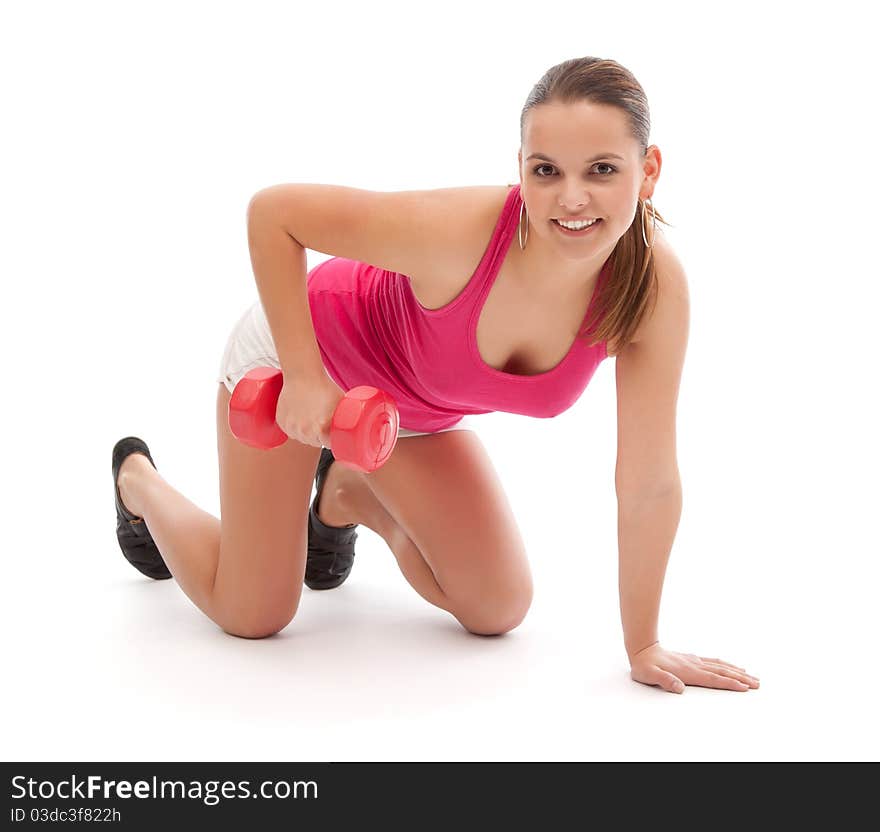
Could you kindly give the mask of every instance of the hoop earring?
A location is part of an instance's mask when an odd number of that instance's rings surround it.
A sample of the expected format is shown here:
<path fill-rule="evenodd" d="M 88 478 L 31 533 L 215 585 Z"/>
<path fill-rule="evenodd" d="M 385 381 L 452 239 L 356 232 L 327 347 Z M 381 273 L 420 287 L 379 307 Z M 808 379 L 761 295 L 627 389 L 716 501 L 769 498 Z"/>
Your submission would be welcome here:
<path fill-rule="evenodd" d="M 524 202 L 521 203 L 519 226 L 518 231 L 519 240 L 519 244 L 522 251 L 523 250 L 527 241 L 528 237 L 528 216 L 526 212 L 526 233 L 525 242 L 523 241 L 522 232 L 522 226 L 523 214 L 525 206 Z"/>
<path fill-rule="evenodd" d="M 648 198 L 642 201 L 642 228 L 643 238 L 645 245 L 648 249 L 652 250 L 656 234 L 656 216 L 651 198 Z M 652 239 L 649 245 L 646 235 L 646 225 L 645 220 L 646 206 L 647 202 L 651 202 L 651 212 L 653 220 L 652 233 Z"/>

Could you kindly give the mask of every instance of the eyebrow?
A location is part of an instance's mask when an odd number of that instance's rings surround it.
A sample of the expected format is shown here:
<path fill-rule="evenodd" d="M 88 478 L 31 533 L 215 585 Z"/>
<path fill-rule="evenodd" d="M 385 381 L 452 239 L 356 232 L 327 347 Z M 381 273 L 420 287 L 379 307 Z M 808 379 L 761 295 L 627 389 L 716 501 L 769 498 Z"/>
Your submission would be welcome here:
<path fill-rule="evenodd" d="M 587 163 L 594 162 L 603 158 L 616 158 L 625 161 L 624 157 L 617 154 L 608 152 L 609 153 L 602 153 L 590 159 L 586 160 Z M 550 162 L 553 164 L 560 164 L 550 157 L 541 153 L 532 153 L 527 157 L 526 161 L 530 160 L 533 158 L 540 158 Z"/>

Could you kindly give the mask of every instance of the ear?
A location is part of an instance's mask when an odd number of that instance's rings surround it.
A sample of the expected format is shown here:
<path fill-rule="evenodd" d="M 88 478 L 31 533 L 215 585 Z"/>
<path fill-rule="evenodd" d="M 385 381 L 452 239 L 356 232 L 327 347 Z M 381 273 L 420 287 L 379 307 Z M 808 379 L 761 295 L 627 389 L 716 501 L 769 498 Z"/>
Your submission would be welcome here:
<path fill-rule="evenodd" d="M 647 177 L 655 187 L 662 167 L 662 156 L 658 145 L 652 145 L 647 148 L 645 166 Z"/>

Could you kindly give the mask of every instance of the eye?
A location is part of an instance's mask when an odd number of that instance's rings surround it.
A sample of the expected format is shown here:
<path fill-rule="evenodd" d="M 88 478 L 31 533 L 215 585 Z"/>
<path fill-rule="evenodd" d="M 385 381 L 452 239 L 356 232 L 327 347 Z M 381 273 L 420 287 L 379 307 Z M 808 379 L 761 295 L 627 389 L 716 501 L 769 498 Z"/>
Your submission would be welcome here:
<path fill-rule="evenodd" d="M 539 173 L 540 169 L 547 167 L 552 168 L 553 166 L 547 163 L 545 163 L 535 167 L 533 171 L 538 178 L 549 178 L 548 174 Z M 596 174 L 602 176 L 607 176 L 616 172 L 616 168 L 608 163 L 597 163 L 594 167 L 602 167 L 609 168 L 611 172 Z"/>

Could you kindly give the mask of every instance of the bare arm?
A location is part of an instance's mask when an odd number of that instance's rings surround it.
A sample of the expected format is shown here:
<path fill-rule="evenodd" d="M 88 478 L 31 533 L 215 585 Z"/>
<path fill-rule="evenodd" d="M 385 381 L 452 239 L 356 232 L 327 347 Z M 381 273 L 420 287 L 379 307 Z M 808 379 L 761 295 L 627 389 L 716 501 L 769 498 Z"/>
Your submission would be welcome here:
<path fill-rule="evenodd" d="M 325 374 L 312 322 L 307 293 L 307 261 L 305 248 L 274 220 L 270 212 L 266 210 L 267 203 L 258 193 L 249 203 L 247 217 L 248 242 L 252 266 L 259 294 L 277 351 L 282 370 L 286 374 L 302 375 Z"/>
<path fill-rule="evenodd" d="M 618 501 L 619 581 L 621 613 L 626 651 L 631 660 L 635 653 L 658 641 L 658 618 L 660 599 L 669 555 L 678 526 L 682 507 L 682 491 L 676 456 L 676 407 L 689 330 L 689 305 L 687 279 L 681 264 L 671 251 L 665 248 L 658 250 L 659 295 L 656 307 L 647 324 L 642 338 L 629 344 L 617 358 L 618 426 L 618 454 L 615 478 Z"/>
<path fill-rule="evenodd" d="M 630 661 L 637 652 L 658 641 L 658 621 L 660 602 L 668 559 L 679 523 L 682 506 L 682 489 L 679 481 L 664 493 L 646 497 L 642 500 L 622 498 L 618 502 L 619 580 L 620 610 L 626 651 Z"/>

